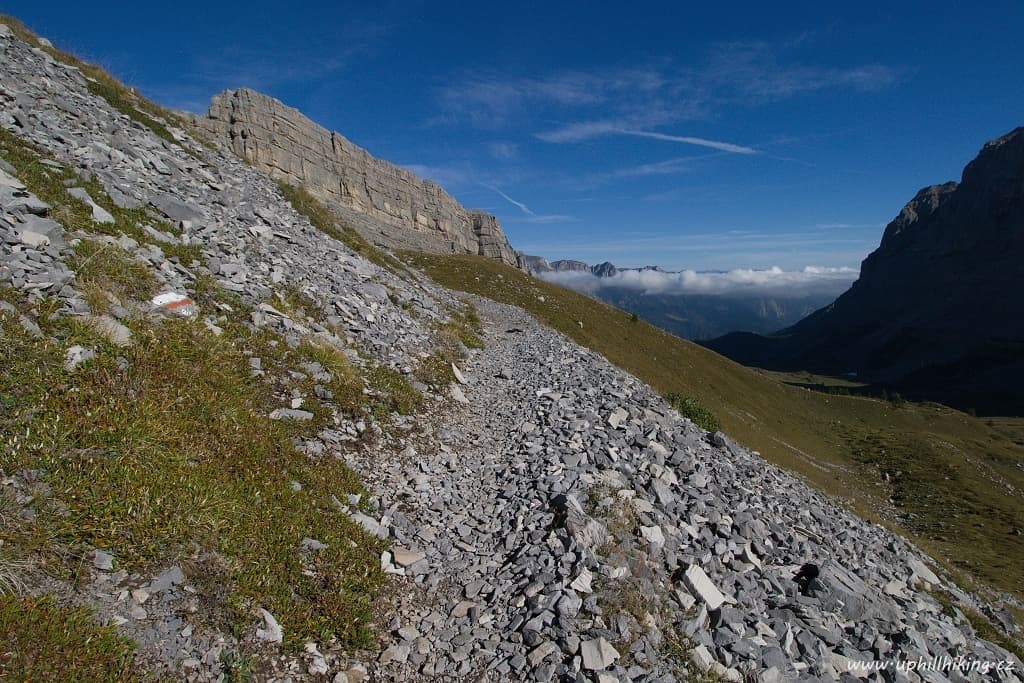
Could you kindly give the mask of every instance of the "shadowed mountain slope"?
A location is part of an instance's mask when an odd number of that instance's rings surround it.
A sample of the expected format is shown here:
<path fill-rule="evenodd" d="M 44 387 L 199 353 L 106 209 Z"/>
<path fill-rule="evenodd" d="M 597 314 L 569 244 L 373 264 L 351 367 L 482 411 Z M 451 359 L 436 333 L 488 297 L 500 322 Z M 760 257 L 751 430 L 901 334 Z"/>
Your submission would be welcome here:
<path fill-rule="evenodd" d="M 789 328 L 771 336 L 737 333 L 712 340 L 706 346 L 745 364 L 784 370 L 803 369 L 825 374 L 856 373 L 861 380 L 899 387 L 905 393 L 990 412 L 1020 414 L 1024 407 L 1024 301 L 1017 295 L 1024 272 L 1024 127 L 986 144 L 964 171 L 961 183 L 951 182 L 922 189 L 887 227 L 880 245 L 862 264 L 860 279 L 835 302 Z"/>

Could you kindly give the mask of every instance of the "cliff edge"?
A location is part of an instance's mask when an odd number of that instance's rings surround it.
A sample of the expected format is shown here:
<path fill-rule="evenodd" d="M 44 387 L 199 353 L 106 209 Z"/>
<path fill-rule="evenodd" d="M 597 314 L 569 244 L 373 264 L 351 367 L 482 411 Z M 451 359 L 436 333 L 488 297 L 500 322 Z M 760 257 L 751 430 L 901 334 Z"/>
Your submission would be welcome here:
<path fill-rule="evenodd" d="M 338 133 L 329 131 L 315 123 L 298 111 L 269 96 L 244 88 L 224 92 L 214 97 L 206 117 L 197 117 L 196 123 L 226 142 L 235 153 L 256 168 L 268 173 L 275 179 L 303 187 L 334 210 L 369 241 L 391 248 L 411 249 L 431 253 L 464 253 L 485 255 L 517 267 L 518 260 L 496 217 L 484 212 L 465 209 L 440 186 L 392 163 L 376 158 Z"/>

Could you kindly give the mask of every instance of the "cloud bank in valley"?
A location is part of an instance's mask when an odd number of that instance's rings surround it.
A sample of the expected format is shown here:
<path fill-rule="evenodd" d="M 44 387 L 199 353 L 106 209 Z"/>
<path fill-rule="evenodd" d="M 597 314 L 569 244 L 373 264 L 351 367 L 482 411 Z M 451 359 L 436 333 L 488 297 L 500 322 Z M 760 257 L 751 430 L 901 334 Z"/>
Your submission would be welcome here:
<path fill-rule="evenodd" d="M 652 270 L 622 270 L 610 277 L 599 277 L 584 271 L 543 272 L 536 275 L 542 279 L 596 296 L 601 289 L 613 288 L 633 290 L 639 293 L 654 295 L 744 297 L 759 296 L 777 298 L 800 298 L 810 296 L 839 296 L 858 278 L 858 270 L 851 268 L 832 268 L 809 266 L 799 271 L 785 271 L 777 267 L 764 270 L 748 269 L 737 269 L 725 272 L 701 272 L 690 270 L 671 272 Z"/>

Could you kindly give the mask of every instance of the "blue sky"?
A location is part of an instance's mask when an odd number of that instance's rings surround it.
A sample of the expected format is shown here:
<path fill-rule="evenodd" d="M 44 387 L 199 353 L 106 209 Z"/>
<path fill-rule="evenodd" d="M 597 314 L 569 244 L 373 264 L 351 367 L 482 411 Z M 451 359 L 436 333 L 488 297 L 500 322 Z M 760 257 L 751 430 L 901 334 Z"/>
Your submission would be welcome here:
<path fill-rule="evenodd" d="M 99 63 L 161 104 L 200 112 L 221 89 L 248 86 L 271 94 L 378 155 L 438 181 L 464 204 L 498 214 L 513 246 L 531 254 L 632 266 L 656 264 L 669 269 L 855 267 L 877 245 L 884 225 L 924 185 L 955 179 L 984 142 L 1024 123 L 1024 50 L 1019 49 L 1024 3 L 862 3 L 446 3 L 436 2 L 324 3 L 92 3 L 31 0 L 0 5 L 59 46 Z"/>

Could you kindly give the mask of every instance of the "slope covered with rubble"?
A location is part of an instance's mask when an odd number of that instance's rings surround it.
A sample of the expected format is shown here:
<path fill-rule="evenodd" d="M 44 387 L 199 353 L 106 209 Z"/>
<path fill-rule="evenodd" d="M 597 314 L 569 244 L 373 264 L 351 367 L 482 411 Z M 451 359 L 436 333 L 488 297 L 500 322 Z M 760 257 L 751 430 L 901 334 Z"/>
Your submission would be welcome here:
<path fill-rule="evenodd" d="M 719 433 L 709 434 L 679 415 L 646 385 L 513 307 L 458 296 L 349 234 L 310 199 L 201 142 L 157 111 L 137 116 L 58 53 L 0 25 L 0 242 L 0 356 L 4 377 L 0 382 L 0 670 L 21 678 L 120 680 L 165 676 L 188 680 L 413 680 L 670 681 L 705 676 L 736 680 L 1022 680 L 1021 663 L 1012 653 L 978 636 L 965 613 L 980 606 L 929 566 L 931 560 L 900 537 L 863 520 Z M 987 662 L 990 670 L 914 672 L 895 662 L 934 660 Z"/>

